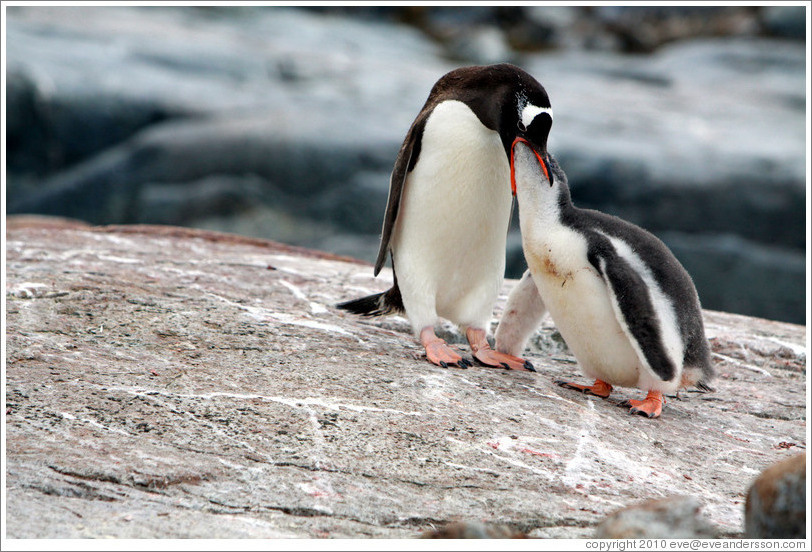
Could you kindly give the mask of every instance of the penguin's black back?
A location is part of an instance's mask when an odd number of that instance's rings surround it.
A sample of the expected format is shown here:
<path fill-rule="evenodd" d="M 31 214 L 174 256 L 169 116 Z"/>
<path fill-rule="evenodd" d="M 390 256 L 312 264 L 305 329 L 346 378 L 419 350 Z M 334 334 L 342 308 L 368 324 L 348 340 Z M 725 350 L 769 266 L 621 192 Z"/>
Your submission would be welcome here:
<path fill-rule="evenodd" d="M 558 201 L 562 224 L 585 236 L 587 243 L 588 255 L 591 261 L 608 249 L 615 250 L 605 236 L 614 237 L 626 243 L 651 272 L 656 283 L 673 304 L 682 340 L 685 346 L 683 366 L 700 368 L 703 376 L 697 387 L 707 388 L 706 384 L 715 376 L 708 342 L 705 335 L 700 301 L 693 281 L 688 273 L 666 245 L 652 233 L 621 218 L 594 210 L 578 208 L 572 203 L 567 177 L 555 158 L 549 155 L 550 167 L 560 185 Z M 652 317 L 651 304 L 638 306 L 627 300 L 624 311 L 627 320 L 637 321 Z M 593 262 L 593 266 L 600 271 L 599 263 Z M 660 348 L 660 344 L 655 344 L 654 349 Z"/>
<path fill-rule="evenodd" d="M 563 211 L 562 222 L 587 237 L 588 251 L 594 252 L 606 247 L 606 236 L 617 238 L 628 244 L 651 272 L 656 283 L 673 304 L 682 339 L 685 345 L 684 362 L 685 366 L 700 367 L 709 380 L 713 373 L 709 347 L 705 334 L 700 301 L 691 277 L 669 249 L 659 238 L 642 228 L 617 217 L 593 210 L 572 207 Z M 644 317 L 649 314 L 645 312 L 634 312 L 632 306 L 632 310 L 626 314 L 627 319 Z"/>

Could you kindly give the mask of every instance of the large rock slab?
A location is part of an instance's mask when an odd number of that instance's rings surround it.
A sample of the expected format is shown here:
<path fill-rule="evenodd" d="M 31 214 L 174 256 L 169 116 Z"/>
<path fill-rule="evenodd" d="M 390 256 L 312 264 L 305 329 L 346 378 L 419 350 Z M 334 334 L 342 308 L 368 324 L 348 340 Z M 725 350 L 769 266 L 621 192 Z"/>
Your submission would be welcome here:
<path fill-rule="evenodd" d="M 621 388 L 611 400 L 600 400 L 556 387 L 555 377 L 583 377 L 548 319 L 541 327 L 528 353 L 539 372 L 520 373 L 477 367 L 466 370 L 442 369 L 426 362 L 403 318 L 367 320 L 334 309 L 336 301 L 387 288 L 390 273 L 375 279 L 370 266 L 329 255 L 233 235 L 157 226 L 91 227 L 77 223 L 9 217 L 7 233 L 6 336 L 7 536 L 11 538 L 102 537 L 415 537 L 446 522 L 470 520 L 499 524 L 540 537 L 587 537 L 609 513 L 643 500 L 678 495 L 695 496 L 722 537 L 742 535 L 745 490 L 763 468 L 806 447 L 806 352 L 804 327 L 706 310 L 707 331 L 720 375 L 713 394 L 682 393 L 669 399 L 660 420 L 631 416 L 616 404 L 640 392 Z"/>

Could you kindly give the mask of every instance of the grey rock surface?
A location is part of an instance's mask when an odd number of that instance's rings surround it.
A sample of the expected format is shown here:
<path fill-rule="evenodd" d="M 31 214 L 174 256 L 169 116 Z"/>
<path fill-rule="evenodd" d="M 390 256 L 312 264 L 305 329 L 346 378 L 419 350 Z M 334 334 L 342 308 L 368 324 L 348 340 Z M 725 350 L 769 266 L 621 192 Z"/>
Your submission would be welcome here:
<path fill-rule="evenodd" d="M 806 368 L 805 327 L 706 310 L 706 327 L 719 373 L 715 394 L 684 393 L 668 399 L 660 420 L 631 416 L 618 403 L 641 392 L 623 388 L 606 401 L 556 387 L 553 379 L 584 377 L 546 319 L 527 353 L 539 372 L 522 373 L 483 368 L 443 369 L 427 363 L 404 318 L 362 319 L 334 309 L 338 301 L 387 288 L 391 273 L 373 279 L 371 266 L 272 242 L 199 230 L 154 226 L 91 227 L 70 221 L 9 217 L 7 232 L 6 342 L 7 530 L 8 538 L 133 537 L 250 537 L 255 538 L 416 537 L 453 522 L 473 520 L 538 537 L 588 538 L 610 513 L 645 500 L 678 495 L 694 496 L 721 537 L 742 536 L 746 487 L 766 466 L 806 448 Z M 497 320 L 512 282 L 507 281 L 494 315 Z"/>
<path fill-rule="evenodd" d="M 712 538 L 716 537 L 714 526 L 708 522 L 701 513 L 702 503 L 693 496 L 674 496 L 660 499 L 653 499 L 642 503 L 629 506 L 611 514 L 596 530 L 594 538 L 611 539 L 681 539 Z"/>
<path fill-rule="evenodd" d="M 452 522 L 438 529 L 426 532 L 421 535 L 421 538 L 432 539 L 519 539 L 528 538 L 526 534 L 519 532 L 504 525 L 485 524 L 477 522 Z"/>
<path fill-rule="evenodd" d="M 374 260 L 392 164 L 401 140 L 437 78 L 458 65 L 506 60 L 524 66 L 548 88 L 556 115 L 550 146 L 569 175 L 575 204 L 616 214 L 659 234 L 679 235 L 681 261 L 712 268 L 718 257 L 704 245 L 727 239 L 727 257 L 755 278 L 734 273 L 721 291 L 710 278 L 697 277 L 697 286 L 708 307 L 803 323 L 806 315 L 787 295 L 799 297 L 806 289 L 796 270 L 805 252 L 805 50 L 803 41 L 766 38 L 752 28 L 775 28 L 775 36 L 792 35 L 798 23 L 798 11 L 767 10 L 710 8 L 643 9 L 606 7 L 588 12 L 571 8 L 536 7 L 520 12 L 491 7 L 419 9 L 400 13 L 411 25 L 381 16 L 394 10 L 347 8 L 340 12 L 277 8 L 27 7 L 8 9 L 8 211 L 68 216 L 94 223 L 159 223 L 238 232 Z M 519 247 L 509 251 L 508 276 L 518 277 L 525 268 Z M 581 39 L 630 42 L 594 51 Z M 652 55 L 620 55 L 634 41 L 653 51 Z M 653 36 L 632 36 L 655 20 Z M 788 263 L 763 263 L 764 247 L 774 259 L 790 259 Z M 768 282 L 754 296 L 752 281 Z M 528 42 L 555 49 L 527 48 Z"/>

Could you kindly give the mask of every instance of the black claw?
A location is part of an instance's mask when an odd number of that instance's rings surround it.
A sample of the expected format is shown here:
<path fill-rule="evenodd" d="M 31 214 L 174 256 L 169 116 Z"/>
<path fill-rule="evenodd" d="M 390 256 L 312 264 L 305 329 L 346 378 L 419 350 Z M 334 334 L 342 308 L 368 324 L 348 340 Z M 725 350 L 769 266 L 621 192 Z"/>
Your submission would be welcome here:
<path fill-rule="evenodd" d="M 647 417 L 648 418 L 652 418 L 654 417 L 654 413 L 649 413 L 644 410 L 639 409 L 635 407 L 634 407 L 630 409 L 630 414 L 636 414 Z"/>
<path fill-rule="evenodd" d="M 532 372 L 536 372 L 536 370 L 531 362 L 526 360 L 524 364 L 524 368 L 529 371 Z"/>
<path fill-rule="evenodd" d="M 461 359 L 461 360 L 457 362 L 457 366 L 462 369 L 467 369 L 468 367 L 467 361 L 465 359 Z"/>
<path fill-rule="evenodd" d="M 444 368 L 448 368 L 448 364 L 444 361 L 440 361 L 440 366 Z"/>
<path fill-rule="evenodd" d="M 510 370 L 510 366 L 507 363 L 504 362 L 500 363 L 502 367 L 503 367 L 508 370 Z"/>

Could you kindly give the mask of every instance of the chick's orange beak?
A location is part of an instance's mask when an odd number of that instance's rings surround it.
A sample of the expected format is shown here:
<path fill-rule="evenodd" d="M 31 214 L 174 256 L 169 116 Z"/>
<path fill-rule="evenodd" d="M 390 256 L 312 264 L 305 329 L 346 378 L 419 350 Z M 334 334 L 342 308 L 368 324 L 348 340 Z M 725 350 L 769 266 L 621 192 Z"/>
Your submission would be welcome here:
<path fill-rule="evenodd" d="M 552 185 L 553 181 L 551 175 L 548 164 L 536 150 L 528 140 L 517 136 L 511 146 L 510 165 L 511 188 L 513 196 L 516 196 L 516 191 L 515 170 L 514 166 L 515 148 L 517 144 L 521 142 L 526 144 L 536 156 L 548 182 Z"/>

